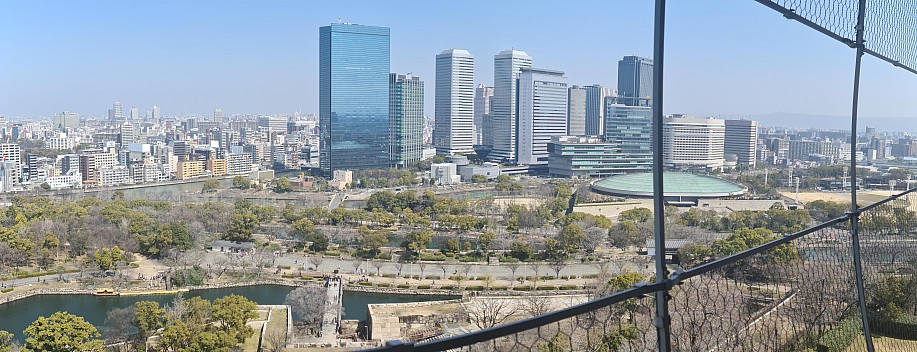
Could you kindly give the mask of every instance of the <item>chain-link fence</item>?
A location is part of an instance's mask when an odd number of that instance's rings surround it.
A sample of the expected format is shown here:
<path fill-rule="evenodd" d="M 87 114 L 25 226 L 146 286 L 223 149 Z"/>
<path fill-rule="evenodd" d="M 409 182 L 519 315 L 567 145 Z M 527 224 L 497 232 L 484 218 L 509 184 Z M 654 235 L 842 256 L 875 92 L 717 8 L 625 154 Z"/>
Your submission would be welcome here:
<path fill-rule="evenodd" d="M 863 208 L 854 208 L 851 213 L 799 232 L 777 236 L 758 230 L 737 231 L 730 240 L 690 253 L 692 269 L 669 264 L 655 273 L 666 279 L 642 278 L 645 283 L 609 295 L 610 279 L 599 279 L 593 293 L 599 299 L 544 314 L 516 315 L 513 323 L 478 325 L 478 331 L 436 340 L 406 342 L 394 341 L 380 351 L 538 351 L 547 352 L 598 351 L 779 351 L 917 351 L 917 197 L 917 187 Z M 917 2 L 902 0 L 755 0 L 761 4 L 849 46 L 917 74 Z M 499 299 L 468 304 L 469 317 L 495 317 L 493 306 Z M 664 25 L 664 0 L 657 0 L 656 41 L 660 46 Z M 535 303 L 517 299 L 510 311 L 524 311 Z M 853 128 L 856 136 L 856 97 L 859 85 L 855 83 Z M 855 75 L 858 81 L 860 66 L 858 56 Z M 663 80 L 654 78 L 654 83 L 660 88 Z M 657 73 L 661 72 L 661 60 L 657 60 Z"/>
<path fill-rule="evenodd" d="M 866 208 L 860 217 L 859 226 L 859 233 L 862 250 L 862 261 L 865 286 L 865 299 L 871 330 L 874 336 L 884 336 L 876 341 L 877 349 L 893 351 L 917 350 L 917 230 L 917 193 L 908 193 L 888 201 Z"/>
<path fill-rule="evenodd" d="M 781 13 L 788 18 L 798 20 L 804 24 L 852 47 L 856 47 L 857 37 L 857 27 L 860 4 L 864 4 L 863 20 L 864 49 L 866 53 L 905 69 L 913 73 L 917 73 L 917 2 L 908 0 L 858 0 L 755 0 Z"/>
<path fill-rule="evenodd" d="M 866 344 L 855 281 L 853 216 L 847 215 L 797 233 L 781 236 L 749 249 L 735 248 L 736 253 L 722 258 L 709 258 L 688 271 L 671 264 L 668 269 L 674 271 L 665 284 L 640 284 L 630 289 L 610 294 L 607 279 L 599 280 L 593 294 L 596 299 L 566 309 L 554 309 L 535 298 L 473 298 L 466 303 L 471 323 L 481 330 L 463 335 L 404 344 L 398 343 L 380 350 L 431 351 L 451 350 L 474 351 L 603 351 L 655 351 L 658 347 L 654 292 L 665 291 L 671 319 L 669 337 L 672 351 L 866 351 Z M 877 351 L 917 351 L 917 189 L 912 189 L 861 210 L 858 223 L 866 294 L 865 298 L 872 338 Z M 758 243 L 768 233 L 749 230 L 729 243 Z M 518 320 L 504 325 L 493 324 L 501 313 Z"/>

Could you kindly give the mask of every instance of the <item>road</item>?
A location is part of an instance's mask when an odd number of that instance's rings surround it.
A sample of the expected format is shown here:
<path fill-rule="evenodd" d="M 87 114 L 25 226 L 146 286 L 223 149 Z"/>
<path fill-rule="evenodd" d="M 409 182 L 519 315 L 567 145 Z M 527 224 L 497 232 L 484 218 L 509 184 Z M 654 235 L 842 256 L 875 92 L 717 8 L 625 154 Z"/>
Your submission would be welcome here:
<path fill-rule="evenodd" d="M 0 281 L 0 288 L 13 287 L 25 286 L 39 283 L 40 282 L 53 282 L 68 281 L 76 279 L 80 277 L 80 273 L 53 274 L 29 278 Z M 87 273 L 83 275 L 89 275 Z"/>
<path fill-rule="evenodd" d="M 453 275 L 464 275 L 466 265 L 468 268 L 468 276 L 485 276 L 489 275 L 498 280 L 511 280 L 514 276 L 511 268 L 507 265 L 489 265 L 478 263 L 457 264 L 435 263 L 431 262 L 423 264 L 409 263 L 402 264 L 400 274 L 405 275 L 421 275 L 421 270 L 423 276 L 437 275 L 446 278 Z M 377 273 L 381 275 L 388 274 L 399 274 L 398 263 L 391 261 L 346 260 L 334 257 L 324 257 L 318 267 L 318 271 L 330 273 L 336 270 L 345 274 L 361 274 Z M 607 270 L 612 274 L 630 271 L 649 275 L 654 271 L 647 256 L 629 256 L 609 263 Z M 599 265 L 592 263 L 569 263 L 560 272 L 560 276 L 573 275 L 580 277 L 584 275 L 597 274 L 601 272 Z M 276 265 L 285 265 L 295 268 L 311 269 L 315 266 L 308 261 L 311 257 L 296 253 L 276 258 Z M 534 275 L 535 265 L 540 275 L 555 275 L 554 270 L 545 263 L 520 263 L 515 273 L 515 277 Z M 204 263 L 214 263 L 221 258 L 225 258 L 226 254 L 216 253 L 206 253 Z M 355 263 L 359 263 L 359 268 L 355 267 Z"/>

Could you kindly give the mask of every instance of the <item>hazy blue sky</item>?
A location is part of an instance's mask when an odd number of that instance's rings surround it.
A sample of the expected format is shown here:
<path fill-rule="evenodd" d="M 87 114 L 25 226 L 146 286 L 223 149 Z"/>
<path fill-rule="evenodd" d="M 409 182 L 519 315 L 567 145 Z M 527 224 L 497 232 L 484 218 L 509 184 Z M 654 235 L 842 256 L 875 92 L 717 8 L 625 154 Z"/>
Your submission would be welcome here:
<path fill-rule="evenodd" d="M 446 48 L 465 48 L 476 56 L 476 82 L 491 84 L 494 53 L 513 47 L 532 54 L 535 67 L 565 70 L 571 84 L 615 85 L 617 61 L 626 54 L 652 56 L 652 1 L 173 1 L 43 1 L 5 0 L 0 3 L 0 114 L 7 116 L 41 116 L 68 110 L 87 115 L 104 115 L 114 100 L 146 111 L 156 104 L 164 114 L 208 114 L 218 106 L 226 113 L 317 113 L 318 28 L 342 17 L 346 22 L 391 27 L 391 69 L 399 73 L 412 72 L 426 81 L 427 113 L 432 115 L 434 56 Z M 849 115 L 854 51 L 750 0 L 670 0 L 668 13 L 666 113 L 724 116 L 785 112 L 837 115 Z M 917 77 L 868 57 L 864 64 L 862 114 L 866 116 L 915 116 Z"/>

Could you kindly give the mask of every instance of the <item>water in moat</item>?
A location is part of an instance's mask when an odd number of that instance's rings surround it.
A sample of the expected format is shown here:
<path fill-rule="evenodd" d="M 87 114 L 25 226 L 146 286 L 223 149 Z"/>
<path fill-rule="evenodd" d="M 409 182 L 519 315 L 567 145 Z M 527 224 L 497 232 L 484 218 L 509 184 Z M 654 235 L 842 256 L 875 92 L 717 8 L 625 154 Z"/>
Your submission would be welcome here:
<path fill-rule="evenodd" d="M 131 306 L 138 301 L 155 301 L 167 306 L 174 299 L 175 295 L 156 295 L 105 297 L 81 295 L 39 295 L 0 305 L 0 330 L 5 330 L 15 335 L 16 339 L 23 340 L 22 331 L 41 315 L 47 317 L 58 311 L 64 311 L 82 317 L 100 329 L 104 326 L 106 315 L 110 310 Z M 410 295 L 352 292 L 345 291 L 343 298 L 346 319 L 365 320 L 368 304 L 413 302 L 452 299 L 456 297 L 425 295 Z M 240 295 L 260 304 L 283 304 L 286 296 L 294 287 L 278 285 L 260 285 L 231 288 L 198 290 L 183 293 L 185 298 L 198 296 L 211 301 L 218 298 L 232 294 Z"/>

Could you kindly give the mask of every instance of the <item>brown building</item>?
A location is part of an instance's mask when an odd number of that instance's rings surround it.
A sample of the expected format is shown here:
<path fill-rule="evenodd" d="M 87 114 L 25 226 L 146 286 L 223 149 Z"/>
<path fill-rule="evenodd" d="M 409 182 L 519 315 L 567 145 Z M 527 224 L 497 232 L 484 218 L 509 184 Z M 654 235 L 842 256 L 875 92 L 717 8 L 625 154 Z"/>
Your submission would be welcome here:
<path fill-rule="evenodd" d="M 177 163 L 176 172 L 176 179 L 181 180 L 189 179 L 199 177 L 203 175 L 204 167 L 204 161 L 183 161 Z M 224 172 L 225 174 L 225 167 Z"/>
<path fill-rule="evenodd" d="M 212 176 L 225 176 L 227 171 L 227 165 L 225 159 L 209 159 L 206 163 L 206 170 L 212 171 Z"/>

